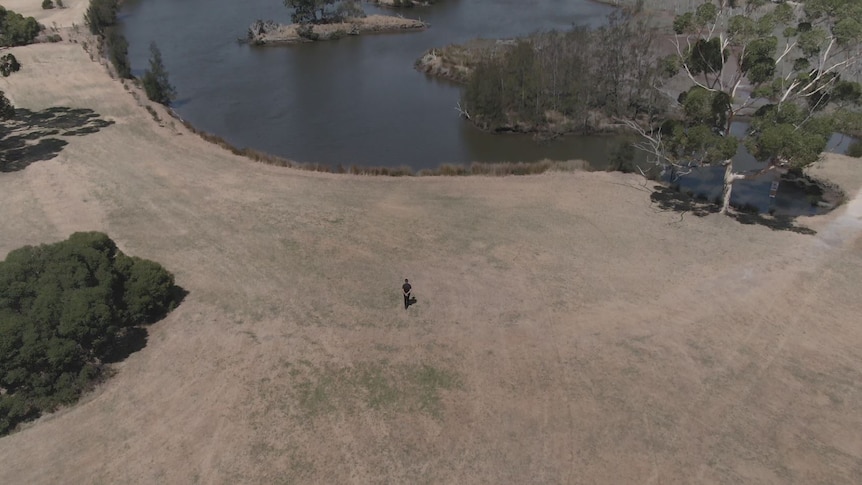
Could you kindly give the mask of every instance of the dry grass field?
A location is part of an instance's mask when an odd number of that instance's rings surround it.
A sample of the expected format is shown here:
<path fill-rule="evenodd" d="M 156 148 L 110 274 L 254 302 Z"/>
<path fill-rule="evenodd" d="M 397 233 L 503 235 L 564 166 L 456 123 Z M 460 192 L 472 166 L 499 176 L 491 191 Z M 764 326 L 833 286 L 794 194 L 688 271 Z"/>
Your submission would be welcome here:
<path fill-rule="evenodd" d="M 59 241 L 75 231 L 105 230 L 127 254 L 160 261 L 190 294 L 176 311 L 149 329 L 148 345 L 116 367 L 117 374 L 73 407 L 49 415 L 0 440 L 0 476 L 8 484 L 514 483 L 686 483 L 853 484 L 862 476 L 862 210 L 860 161 L 833 156 L 813 171 L 842 185 L 853 200 L 831 214 L 797 221 L 818 231 L 814 236 L 741 223 L 714 214 L 703 218 L 662 210 L 650 200 L 651 185 L 632 175 L 583 172 L 522 177 L 386 178 L 311 173 L 253 163 L 203 141 L 173 122 L 158 123 L 77 44 L 54 44 L 14 49 L 25 69 L 0 83 L 17 107 L 52 115 L 15 129 L 41 133 L 29 143 L 60 139 L 24 154 L 31 163 L 21 170 L 0 174 L 0 258 L 21 245 Z M 405 312 L 400 297 L 400 283 L 410 277 L 419 302 Z"/>

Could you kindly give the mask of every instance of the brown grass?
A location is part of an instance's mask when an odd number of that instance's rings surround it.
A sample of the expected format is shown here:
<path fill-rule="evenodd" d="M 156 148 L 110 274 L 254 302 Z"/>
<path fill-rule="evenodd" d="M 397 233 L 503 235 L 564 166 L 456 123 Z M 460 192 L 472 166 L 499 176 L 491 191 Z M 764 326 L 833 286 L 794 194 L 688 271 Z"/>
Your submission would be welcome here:
<path fill-rule="evenodd" d="M 116 375 L 74 407 L 49 415 L 0 441 L 0 466 L 5 484 L 305 483 L 857 483 L 862 466 L 862 330 L 858 323 L 862 308 L 861 174 L 857 161 L 831 155 L 814 173 L 839 183 L 852 199 L 834 214 L 800 221 L 818 231 L 814 237 L 742 224 L 717 215 L 697 217 L 652 206 L 650 185 L 637 176 L 599 172 L 547 173 L 530 177 L 369 177 L 308 172 L 255 163 L 203 140 L 183 127 L 159 124 L 75 44 L 45 44 L 13 50 L 25 69 L 0 83 L 16 104 L 35 111 L 54 106 L 90 108 L 113 124 L 95 133 L 72 137 L 56 158 L 35 162 L 22 171 L 0 174 L 0 256 L 22 245 L 61 240 L 77 229 L 108 232 L 123 251 L 163 263 L 190 293 L 178 310 L 150 329 L 148 346 L 116 367 Z M 405 312 L 399 292 L 402 278 L 410 277 L 418 302 Z"/>

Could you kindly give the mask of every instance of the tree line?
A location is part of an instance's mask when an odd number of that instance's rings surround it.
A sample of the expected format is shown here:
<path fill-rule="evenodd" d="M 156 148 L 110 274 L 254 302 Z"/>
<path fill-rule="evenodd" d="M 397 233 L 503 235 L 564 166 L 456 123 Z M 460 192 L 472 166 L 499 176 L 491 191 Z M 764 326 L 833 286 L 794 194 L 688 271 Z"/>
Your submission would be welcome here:
<path fill-rule="evenodd" d="M 32 42 L 43 28 L 33 17 L 26 17 L 0 6 L 0 46 L 9 47 L 28 44 Z M 0 75 L 7 77 L 20 70 L 22 66 L 12 53 L 6 53 L 0 59 Z M 0 121 L 11 119 L 15 114 L 15 109 L 3 91 L 0 91 Z"/>
<path fill-rule="evenodd" d="M 608 24 L 600 29 L 575 28 L 569 31 L 538 33 L 516 41 L 501 54 L 487 54 L 473 69 L 462 97 L 462 107 L 474 123 L 484 129 L 495 131 L 530 131 L 587 132 L 599 129 L 600 125 L 619 117 L 636 117 L 656 110 L 665 101 L 655 88 L 660 69 L 653 47 L 655 33 L 646 23 L 636 18 L 633 11 L 620 10 L 610 15 Z"/>
<path fill-rule="evenodd" d="M 104 43 L 104 53 L 114 67 L 119 77 L 127 79 L 133 79 L 130 62 L 128 56 L 128 41 L 117 28 L 117 15 L 119 8 L 119 0 L 91 0 L 85 15 L 85 21 L 93 35 L 97 36 Z M 142 84 L 149 99 L 164 105 L 170 104 L 176 97 L 176 91 L 169 81 L 168 74 L 163 62 L 161 52 L 153 41 L 150 46 L 151 55 L 149 61 L 149 67 L 145 72 L 141 79 Z"/>
<path fill-rule="evenodd" d="M 725 167 L 722 213 L 730 211 L 731 190 L 735 181 L 755 178 L 768 172 L 798 172 L 819 159 L 832 133 L 862 134 L 862 84 L 862 4 L 856 0 L 805 0 L 802 4 L 761 0 L 706 1 L 694 10 L 675 16 L 672 33 L 661 33 L 672 44 L 671 55 L 662 55 L 656 45 L 657 33 L 630 10 L 613 13 L 607 26 L 593 31 L 577 28 L 567 32 L 540 33 L 516 41 L 501 53 L 487 54 L 475 67 L 462 94 L 461 111 L 481 128 L 497 131 L 586 132 L 607 127 L 609 122 L 623 124 L 641 136 L 637 146 L 647 152 L 648 160 L 665 172 L 680 174 L 701 166 L 718 165 Z M 741 145 L 766 167 L 746 174 L 734 170 L 734 157 Z M 750 126 L 741 136 L 731 135 L 731 124 L 743 116 Z M 854 154 L 861 151 L 859 143 L 852 148 Z"/>
<path fill-rule="evenodd" d="M 146 333 L 142 326 L 159 320 L 178 304 L 184 292 L 174 285 L 174 276 L 157 263 L 123 254 L 106 234 L 94 232 L 72 234 L 66 241 L 38 246 L 28 246 L 12 251 L 0 265 L 0 435 L 10 432 L 20 423 L 74 401 L 105 374 L 105 364 L 119 360 L 145 343 Z"/>
<path fill-rule="evenodd" d="M 0 46 L 5 47 L 9 47 L 25 45 L 33 42 L 38 35 L 45 28 L 32 17 L 24 17 L 20 14 L 0 6 Z"/>

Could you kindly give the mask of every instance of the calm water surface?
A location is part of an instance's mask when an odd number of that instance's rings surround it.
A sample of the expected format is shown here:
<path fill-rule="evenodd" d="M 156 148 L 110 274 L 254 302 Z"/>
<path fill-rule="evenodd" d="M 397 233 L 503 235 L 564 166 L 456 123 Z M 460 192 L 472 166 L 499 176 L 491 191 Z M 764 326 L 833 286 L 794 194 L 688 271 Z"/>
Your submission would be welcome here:
<path fill-rule="evenodd" d="M 436 167 L 443 163 L 465 163 L 473 161 L 525 161 L 580 158 L 601 164 L 615 141 L 612 137 L 572 137 L 540 144 L 528 136 L 496 136 L 481 132 L 459 118 L 454 108 L 461 94 L 458 85 L 432 79 L 413 69 L 413 63 L 427 49 L 477 38 L 506 38 L 549 29 L 566 29 L 575 24 L 595 27 L 604 23 L 610 7 L 585 0 L 444 0 L 435 6 L 398 11 L 408 17 L 419 18 L 432 26 L 421 32 L 350 37 L 335 41 L 289 46 L 257 47 L 237 43 L 255 19 L 270 19 L 287 23 L 291 14 L 280 0 L 127 0 L 120 15 L 136 76 L 147 66 L 149 42 L 156 40 L 179 96 L 174 105 L 179 114 L 198 128 L 221 136 L 238 147 L 250 147 L 300 161 L 312 161 L 335 165 L 411 166 L 414 170 Z M 368 14 L 381 11 L 365 4 Z"/>
<path fill-rule="evenodd" d="M 431 23 L 431 29 L 421 32 L 350 37 L 335 41 L 290 46 L 254 47 L 237 42 L 255 19 L 269 19 L 289 23 L 289 13 L 280 0 L 125 0 L 121 18 L 136 76 L 147 66 L 149 42 L 156 40 L 179 96 L 174 106 L 180 115 L 200 129 L 217 134 L 238 147 L 250 147 L 295 160 L 319 162 L 332 165 L 408 166 L 415 170 L 436 167 L 444 163 L 468 163 L 472 161 L 519 161 L 583 159 L 602 169 L 620 138 L 609 136 L 576 136 L 540 143 L 524 135 L 494 135 L 481 132 L 459 118 L 455 108 L 462 88 L 448 82 L 432 79 L 412 68 L 414 61 L 427 49 L 477 38 L 508 38 L 541 30 L 570 28 L 574 24 L 595 27 L 604 23 L 610 7 L 584 0 L 443 0 L 436 6 L 399 11 L 405 15 Z M 805 194 L 789 185 L 781 184 L 776 199 L 768 197 L 774 175 L 735 183 L 732 202 L 787 214 L 808 214 L 816 211 Z M 682 189 L 714 198 L 721 193 L 722 168 L 718 167 L 697 170 L 680 181 Z M 741 149 L 738 157 L 737 170 L 756 169 L 759 165 Z M 844 151 L 851 139 L 835 136 L 830 146 L 833 151 Z M 368 14 L 382 11 L 366 5 Z M 736 124 L 735 131 L 745 130 L 745 124 Z"/>

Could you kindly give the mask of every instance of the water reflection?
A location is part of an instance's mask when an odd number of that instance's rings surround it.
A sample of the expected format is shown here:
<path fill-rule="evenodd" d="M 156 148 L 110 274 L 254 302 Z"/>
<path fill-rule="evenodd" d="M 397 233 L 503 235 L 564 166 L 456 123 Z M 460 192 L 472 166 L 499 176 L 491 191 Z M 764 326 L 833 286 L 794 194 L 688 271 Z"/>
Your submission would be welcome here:
<path fill-rule="evenodd" d="M 768 172 L 752 180 L 741 180 L 734 183 L 731 199 L 732 206 L 747 210 L 778 215 L 813 215 L 827 211 L 829 207 L 817 204 L 820 199 L 817 188 L 806 186 L 792 176 L 782 176 L 776 172 Z M 716 202 L 720 201 L 723 187 L 724 167 L 713 166 L 694 169 L 691 173 L 679 177 L 673 184 L 678 186 L 680 191 L 691 194 L 698 198 Z M 765 168 L 766 164 L 756 161 L 741 144 L 734 159 L 734 169 L 738 172 L 756 171 Z M 855 139 L 846 135 L 834 134 L 827 145 L 827 151 L 844 154 Z M 742 136 L 748 128 L 748 123 L 739 122 L 732 124 L 731 133 L 736 136 Z M 779 182 L 775 197 L 770 196 L 774 182 Z"/>
<path fill-rule="evenodd" d="M 468 163 L 472 161 L 532 161 L 544 158 L 570 159 L 574 158 L 599 159 L 598 145 L 577 138 L 550 145 L 536 145 L 530 136 L 513 136 L 502 139 L 478 131 L 459 118 L 454 108 L 460 96 L 460 86 L 434 81 L 413 69 L 413 63 L 426 49 L 480 37 L 497 38 L 525 35 L 537 30 L 568 29 L 572 24 L 599 26 L 612 8 L 586 0 L 447 0 L 428 8 L 416 8 L 402 11 L 405 17 L 421 18 L 432 26 L 423 32 L 355 37 L 309 45 L 256 48 L 235 42 L 256 18 L 289 22 L 289 13 L 280 0 L 250 0 L 242 3 L 231 0 L 128 0 L 124 3 L 122 25 L 130 44 L 129 55 L 136 74 L 147 65 L 149 42 L 157 39 L 170 75 L 183 102 L 176 107 L 180 115 L 202 130 L 217 134 L 239 147 L 251 147 L 295 160 L 348 165 L 410 166 L 415 170 L 436 167 L 442 163 Z M 378 10 L 369 5 L 363 5 L 370 14 Z"/>
<path fill-rule="evenodd" d="M 257 48 L 236 42 L 255 18 L 289 22 L 289 13 L 280 0 L 183 0 L 127 0 L 123 3 L 122 28 L 130 43 L 129 56 L 137 76 L 147 64 L 149 42 L 157 39 L 167 68 L 181 98 L 174 108 L 199 129 L 217 134 L 238 147 L 249 147 L 296 160 L 332 165 L 408 166 L 417 171 L 446 163 L 467 164 L 474 161 L 520 161 L 584 159 L 600 171 L 607 166 L 609 155 L 623 139 L 615 136 L 573 136 L 537 143 L 530 135 L 497 135 L 481 132 L 459 118 L 455 108 L 461 88 L 448 82 L 431 79 L 413 69 L 413 62 L 428 48 L 475 39 L 513 37 L 541 30 L 568 29 L 574 24 L 596 27 L 604 23 L 612 8 L 586 0 L 447 0 L 432 7 L 403 10 L 403 15 L 428 21 L 432 27 L 422 32 L 344 38 L 338 41 L 292 46 Z M 734 185 L 733 203 L 768 210 L 808 213 L 816 211 L 802 190 L 781 182 L 776 199 L 768 197 L 774 173 L 756 180 L 739 182 Z M 696 170 L 679 181 L 681 189 L 714 200 L 720 195 L 723 172 L 720 166 Z M 754 170 L 760 165 L 741 149 L 737 159 L 737 170 Z M 852 139 L 835 136 L 831 145 L 835 151 L 844 152 Z M 745 124 L 736 124 L 734 130 L 745 130 Z M 366 5 L 369 14 L 378 11 Z"/>

